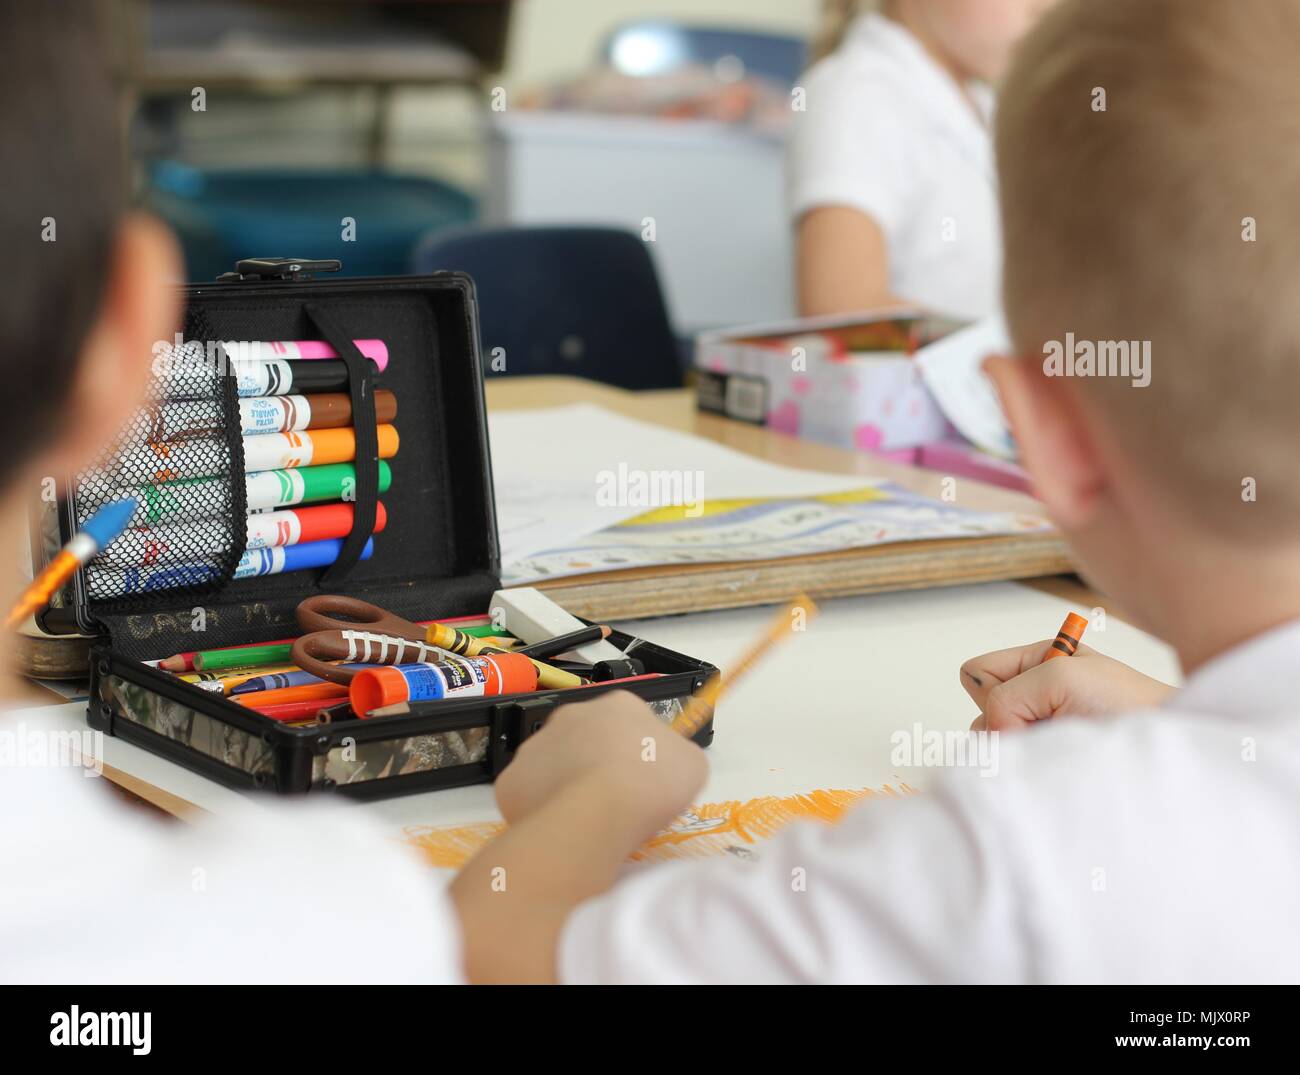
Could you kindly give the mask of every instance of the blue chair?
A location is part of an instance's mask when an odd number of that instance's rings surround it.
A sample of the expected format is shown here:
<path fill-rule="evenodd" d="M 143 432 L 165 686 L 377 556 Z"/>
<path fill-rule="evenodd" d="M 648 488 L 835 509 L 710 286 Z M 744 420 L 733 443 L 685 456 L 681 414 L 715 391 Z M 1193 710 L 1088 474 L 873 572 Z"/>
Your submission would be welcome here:
<path fill-rule="evenodd" d="M 145 204 L 171 224 L 179 236 L 185 255 L 189 280 L 209 280 L 230 269 L 237 259 L 266 251 L 342 261 L 344 276 L 385 276 L 406 273 L 414 247 L 432 228 L 461 227 L 476 218 L 476 200 L 461 190 L 435 179 L 363 170 L 296 170 L 278 169 L 202 170 L 167 160 L 154 165 Z M 355 241 L 343 240 L 343 218 L 355 219 Z"/>
<path fill-rule="evenodd" d="M 725 58 L 739 60 L 744 72 L 765 77 L 787 87 L 792 87 L 807 64 L 807 42 L 798 37 L 706 26 L 695 26 L 662 20 L 638 20 L 618 26 L 606 40 L 601 51 L 603 60 L 620 73 L 636 76 L 649 76 L 665 74 L 688 64 L 712 66 Z"/>
<path fill-rule="evenodd" d="M 433 235 L 420 244 L 413 261 L 413 272 L 424 274 L 439 270 L 461 270 L 475 280 L 480 317 L 485 373 L 513 375 L 559 374 L 582 377 L 629 389 L 680 388 L 684 377 L 654 265 L 644 243 L 634 233 L 610 228 L 576 226 L 456 230 Z M 493 369 L 494 349 L 503 348 L 504 369 Z"/>

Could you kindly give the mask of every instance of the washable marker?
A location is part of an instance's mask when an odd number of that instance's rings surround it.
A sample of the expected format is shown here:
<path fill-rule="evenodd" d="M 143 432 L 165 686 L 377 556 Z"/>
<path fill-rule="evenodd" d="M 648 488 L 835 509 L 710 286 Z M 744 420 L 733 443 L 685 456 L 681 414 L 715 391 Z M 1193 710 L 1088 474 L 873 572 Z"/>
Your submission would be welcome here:
<path fill-rule="evenodd" d="M 125 567 L 147 567 L 181 560 L 200 548 L 215 556 L 229 552 L 230 540 L 213 536 L 214 523 L 194 522 L 129 528 L 99 554 L 102 564 Z M 278 547 L 325 539 L 346 537 L 353 529 L 354 505 L 339 503 L 310 508 L 286 509 L 247 516 L 244 549 L 256 549 Z M 373 533 L 384 531 L 388 513 L 380 500 L 377 504 Z"/>
<path fill-rule="evenodd" d="M 357 486 L 356 470 L 352 463 L 266 471 L 248 474 L 245 478 L 247 512 L 254 513 L 301 504 L 355 498 Z M 231 498 L 227 479 L 211 476 L 156 484 L 122 485 L 116 495 L 136 497 L 141 504 L 135 523 L 143 525 L 221 516 L 229 512 Z M 388 491 L 392 483 L 392 471 L 386 460 L 378 462 L 377 491 L 382 494 Z"/>
<path fill-rule="evenodd" d="M 355 429 L 348 427 L 307 432 L 273 433 L 243 437 L 242 444 L 245 471 L 251 472 L 308 466 L 312 464 L 325 465 L 350 462 L 355 458 L 356 444 Z M 118 474 L 138 474 L 146 470 L 151 482 L 166 482 L 212 475 L 215 461 L 223 459 L 224 442 L 209 438 L 192 438 L 187 440 L 148 442 L 121 454 Z M 395 426 L 385 423 L 377 428 L 378 454 L 382 460 L 397 454 L 399 439 Z"/>
<path fill-rule="evenodd" d="M 23 622 L 26 618 L 46 607 L 56 591 L 67 582 L 77 569 L 94 558 L 98 551 L 109 544 L 129 525 L 139 506 L 138 500 L 130 497 L 103 505 L 87 519 L 80 530 L 33 580 L 10 611 L 5 626 L 12 628 Z"/>
<path fill-rule="evenodd" d="M 236 393 L 239 397 L 277 396 L 345 389 L 349 382 L 348 368 L 343 361 L 335 359 L 309 362 L 231 360 L 228 371 L 235 377 Z M 380 371 L 373 360 L 369 364 L 372 377 L 377 377 Z"/>
<path fill-rule="evenodd" d="M 374 709 L 405 702 L 429 701 L 452 697 L 489 696 L 529 692 L 536 689 L 538 680 L 536 668 L 527 658 L 514 654 L 502 653 L 477 657 L 449 657 L 437 664 L 409 664 L 371 667 L 356 674 L 348 687 L 348 699 L 358 716 L 363 717 Z"/>
<path fill-rule="evenodd" d="M 329 539 L 289 546 L 245 551 L 235 570 L 233 578 L 242 579 L 329 566 L 336 561 L 343 545 L 343 539 Z M 373 538 L 366 541 L 359 559 L 369 559 L 373 554 L 374 545 Z"/>
<path fill-rule="evenodd" d="M 276 433 L 245 437 L 243 443 L 245 469 L 249 471 L 257 471 L 351 462 L 356 456 L 356 433 L 353 427 L 314 431 Z M 387 459 L 396 455 L 399 447 L 399 436 L 395 427 L 389 423 L 377 426 L 378 458 Z"/>
<path fill-rule="evenodd" d="M 218 581 L 223 577 L 214 563 L 184 563 L 153 568 L 109 567 L 95 570 L 92 582 L 92 591 L 97 599 L 109 598 L 203 584 Z M 235 568 L 232 577 L 237 580 L 325 567 L 337 560 L 343 542 L 340 538 L 279 548 L 248 550 L 242 555 Z M 373 539 L 369 539 L 363 549 L 359 559 L 369 559 L 373 554 Z"/>
<path fill-rule="evenodd" d="M 1077 650 L 1089 622 L 1083 616 L 1069 612 L 1055 638 L 1049 646 L 1042 663 L 1059 656 L 1072 656 Z"/>
<path fill-rule="evenodd" d="M 344 463 L 321 466 L 272 470 L 248 475 L 246 479 L 246 503 L 249 512 L 299 504 L 355 497 L 357 483 L 354 464 Z M 377 491 L 381 494 L 388 491 L 392 482 L 392 472 L 388 463 L 381 459 L 378 464 Z"/>
<path fill-rule="evenodd" d="M 325 682 L 322 678 L 300 669 L 247 677 L 245 681 L 235 686 L 228 693 L 232 695 L 240 695 L 260 691 Z M 365 669 L 372 666 L 361 663 L 349 663 L 336 666 L 344 669 L 355 670 Z"/>
<path fill-rule="evenodd" d="M 350 427 L 353 413 L 351 397 L 345 393 L 320 393 L 312 395 L 288 395 L 253 397 L 239 400 L 241 431 L 244 436 L 280 432 L 292 432 L 314 429 Z M 376 421 L 381 424 L 391 422 L 397 413 L 396 396 L 390 390 L 380 389 L 375 391 L 373 397 Z"/>
<path fill-rule="evenodd" d="M 161 660 L 157 666 L 165 671 L 179 672 L 247 667 L 288 661 L 294 639 L 281 639 L 263 643 L 251 643 L 202 651 L 186 651 Z M 476 637 L 495 636 L 500 630 L 490 622 L 476 624 L 464 624 L 457 627 L 461 632 Z M 420 626 L 426 626 L 435 621 L 420 621 Z M 448 619 L 445 624 L 458 623 L 456 619 Z M 484 617 L 469 617 L 474 620 Z"/>
<path fill-rule="evenodd" d="M 221 346 L 230 360 L 237 361 L 309 360 L 340 359 L 337 351 L 327 342 L 319 340 L 302 340 L 298 341 L 222 341 Z M 357 350 L 365 357 L 373 361 L 382 372 L 388 364 L 389 353 L 385 341 L 377 339 L 360 339 L 352 341 Z"/>
<path fill-rule="evenodd" d="M 258 396 L 239 399 L 238 405 L 241 434 L 246 436 L 267 433 L 346 427 L 352 424 L 352 403 L 350 395 L 339 391 L 307 395 L 298 394 Z M 217 400 L 190 400 L 152 403 L 142 407 L 140 413 L 149 425 L 145 439 L 151 442 L 168 441 L 214 434 L 225 427 L 224 407 Z M 390 390 L 379 389 L 374 392 L 373 400 L 377 423 L 389 423 L 396 417 L 396 397 Z"/>

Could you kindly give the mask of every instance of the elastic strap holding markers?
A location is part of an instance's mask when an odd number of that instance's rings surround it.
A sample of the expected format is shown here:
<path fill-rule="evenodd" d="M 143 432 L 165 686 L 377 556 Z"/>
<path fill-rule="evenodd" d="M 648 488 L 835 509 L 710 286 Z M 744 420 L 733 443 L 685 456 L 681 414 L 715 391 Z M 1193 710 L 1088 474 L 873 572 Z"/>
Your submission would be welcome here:
<path fill-rule="evenodd" d="M 344 578 L 360 559 L 375 526 L 378 495 L 378 438 L 371 364 L 353 343 L 352 333 L 345 331 L 328 310 L 318 303 L 307 303 L 303 311 L 346 365 L 356 443 L 355 458 L 356 483 L 353 528 L 344 541 L 337 559 L 322 575 L 319 585 L 326 588 Z"/>

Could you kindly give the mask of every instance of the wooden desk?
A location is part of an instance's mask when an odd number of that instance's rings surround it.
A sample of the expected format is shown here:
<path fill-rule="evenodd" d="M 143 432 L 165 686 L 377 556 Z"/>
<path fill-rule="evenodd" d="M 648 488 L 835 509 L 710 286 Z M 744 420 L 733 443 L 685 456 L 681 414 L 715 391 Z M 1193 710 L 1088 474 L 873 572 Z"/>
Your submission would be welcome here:
<path fill-rule="evenodd" d="M 903 543 L 760 563 L 673 566 L 608 572 L 535 584 L 579 616 L 601 620 L 642 617 L 774 603 L 800 592 L 827 597 L 1058 575 L 1073 570 L 1064 542 L 1056 532 Z M 893 481 L 906 489 L 938 499 L 942 494 L 943 474 L 825 445 L 696 411 L 693 393 L 685 389 L 634 393 L 572 377 L 532 377 L 490 379 L 486 390 L 489 410 L 536 409 L 588 402 L 645 422 L 689 432 L 780 465 Z M 957 484 L 958 504 L 974 509 L 1042 515 L 1041 505 L 1029 496 L 963 478 Z"/>

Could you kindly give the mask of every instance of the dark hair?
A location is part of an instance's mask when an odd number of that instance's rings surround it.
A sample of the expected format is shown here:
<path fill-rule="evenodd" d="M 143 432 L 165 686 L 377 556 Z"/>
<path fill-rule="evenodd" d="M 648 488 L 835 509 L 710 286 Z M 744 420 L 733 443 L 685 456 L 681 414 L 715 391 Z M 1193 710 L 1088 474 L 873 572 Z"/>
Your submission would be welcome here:
<path fill-rule="evenodd" d="M 0 369 L 3 379 L 3 417 L 0 421 L 0 485 L 7 483 L 47 437 L 46 430 L 59 419 L 84 341 L 102 304 L 115 232 L 122 211 L 124 170 L 116 93 L 101 6 L 76 0 L 0 0 L 0 133 L 7 161 L 0 200 L 0 249 L 8 261 L 0 278 Z"/>

